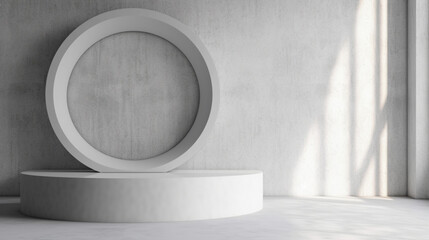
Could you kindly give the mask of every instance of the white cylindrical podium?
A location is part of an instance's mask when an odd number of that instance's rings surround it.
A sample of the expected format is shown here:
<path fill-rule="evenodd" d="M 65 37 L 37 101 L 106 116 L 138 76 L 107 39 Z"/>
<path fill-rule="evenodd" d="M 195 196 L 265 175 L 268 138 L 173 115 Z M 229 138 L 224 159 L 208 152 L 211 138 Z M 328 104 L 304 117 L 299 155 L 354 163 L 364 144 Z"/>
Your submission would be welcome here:
<path fill-rule="evenodd" d="M 263 188 L 262 183 L 262 172 L 258 171 L 236 170 L 178 170 L 165 173 L 102 173 L 78 171 L 26 171 L 21 173 L 21 212 L 27 215 L 36 217 L 61 220 L 97 222 L 148 222 L 196 220 L 229 217 L 252 213 L 262 209 Z"/>

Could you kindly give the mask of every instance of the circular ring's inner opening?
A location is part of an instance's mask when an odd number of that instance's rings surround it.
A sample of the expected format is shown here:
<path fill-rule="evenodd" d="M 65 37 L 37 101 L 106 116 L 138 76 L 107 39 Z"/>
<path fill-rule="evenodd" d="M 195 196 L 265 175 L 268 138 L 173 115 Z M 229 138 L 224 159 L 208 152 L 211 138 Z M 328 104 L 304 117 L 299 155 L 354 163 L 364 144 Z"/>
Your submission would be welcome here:
<path fill-rule="evenodd" d="M 167 40 L 148 33 L 138 32 L 125 32 L 112 35 L 99 41 L 89 48 L 80 58 L 74 68 L 69 81 L 67 93 L 68 108 L 73 122 L 80 135 L 92 146 L 99 151 L 110 156 L 121 159 L 134 160 L 148 159 L 168 151 L 183 139 L 192 126 L 198 110 L 199 96 L 199 90 L 197 78 L 189 61 L 181 51 Z"/>

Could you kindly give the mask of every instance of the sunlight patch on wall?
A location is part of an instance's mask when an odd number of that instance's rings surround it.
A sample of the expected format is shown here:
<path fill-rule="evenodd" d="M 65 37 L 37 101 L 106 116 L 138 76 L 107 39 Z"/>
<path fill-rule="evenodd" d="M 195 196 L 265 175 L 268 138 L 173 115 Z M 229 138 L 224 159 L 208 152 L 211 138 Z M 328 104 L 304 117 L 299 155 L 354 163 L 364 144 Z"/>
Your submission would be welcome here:
<path fill-rule="evenodd" d="M 388 192 L 388 136 L 387 119 L 385 107 L 388 95 L 388 66 L 387 1 L 361 1 L 357 10 L 354 27 L 342 42 L 341 46 L 335 59 L 326 89 L 326 102 L 322 105 L 324 109 L 323 113 L 314 119 L 306 136 L 306 140 L 293 175 L 292 194 L 297 195 L 313 194 L 324 195 L 353 195 L 370 196 L 377 195 L 386 196 Z"/>
<path fill-rule="evenodd" d="M 350 94 L 350 83 L 349 79 L 350 73 L 350 43 L 348 40 L 343 43 L 339 52 L 331 74 L 329 87 L 325 110 L 326 140 L 326 168 L 328 172 L 326 174 L 326 180 L 325 195 L 346 195 L 350 192 L 349 167 L 350 163 L 349 158 L 350 146 L 349 141 L 350 135 L 348 130 L 350 123 L 348 112 L 350 105 L 347 100 Z"/>
<path fill-rule="evenodd" d="M 318 195 L 318 183 L 320 180 L 320 174 L 319 167 L 317 163 L 320 158 L 320 128 L 315 121 L 315 123 L 313 123 L 308 132 L 302 153 L 296 166 L 295 170 L 292 177 L 293 184 L 291 184 L 291 191 L 294 195 L 298 196 L 309 195 Z"/>

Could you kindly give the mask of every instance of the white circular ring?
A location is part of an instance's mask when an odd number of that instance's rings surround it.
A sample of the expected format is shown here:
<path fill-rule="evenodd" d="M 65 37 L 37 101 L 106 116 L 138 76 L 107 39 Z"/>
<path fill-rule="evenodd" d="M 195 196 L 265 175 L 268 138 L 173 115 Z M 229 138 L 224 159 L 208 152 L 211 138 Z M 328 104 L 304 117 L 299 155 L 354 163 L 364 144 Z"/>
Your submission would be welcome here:
<path fill-rule="evenodd" d="M 219 86 L 214 64 L 207 50 L 203 44 L 185 25 L 170 17 L 154 11 L 133 8 L 115 10 L 100 14 L 82 24 L 69 35 L 59 48 L 51 64 L 48 74 L 46 88 L 46 102 L 48 115 L 52 126 L 58 138 L 65 147 L 74 157 L 85 165 L 99 172 L 167 172 L 179 166 L 192 157 L 206 142 L 209 132 L 213 128 L 219 105 Z M 193 68 L 198 80 L 200 95 L 198 111 L 194 122 L 188 133 L 178 144 L 168 151 L 160 155 L 151 158 L 139 160 L 128 160 L 116 158 L 105 154 L 94 148 L 80 135 L 71 119 L 67 101 L 67 89 L 70 76 L 75 65 L 83 53 L 95 43 L 104 38 L 117 33 L 130 31 L 150 33 L 165 39 L 177 47 L 187 57 Z"/>

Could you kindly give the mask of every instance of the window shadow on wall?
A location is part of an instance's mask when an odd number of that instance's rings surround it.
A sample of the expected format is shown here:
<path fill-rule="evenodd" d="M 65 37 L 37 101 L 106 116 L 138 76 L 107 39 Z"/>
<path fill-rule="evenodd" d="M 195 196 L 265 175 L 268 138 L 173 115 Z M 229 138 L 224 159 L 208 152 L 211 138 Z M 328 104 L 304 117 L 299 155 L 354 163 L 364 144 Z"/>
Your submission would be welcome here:
<path fill-rule="evenodd" d="M 337 24 L 337 28 L 324 28 L 329 34 L 321 32 L 314 25 L 309 28 L 302 28 L 296 33 L 302 42 L 294 44 L 297 48 L 304 49 L 303 55 L 313 47 L 305 47 L 309 32 L 315 35 L 314 45 L 320 44 L 319 55 L 307 56 L 309 61 L 302 61 L 298 67 L 306 68 L 297 78 L 310 84 L 295 84 L 290 73 L 284 73 L 294 85 L 294 89 L 285 93 L 292 100 L 279 102 L 276 108 L 285 110 L 286 115 L 279 111 L 276 117 L 290 126 L 278 129 L 273 135 L 278 137 L 270 143 L 276 144 L 277 157 L 282 157 L 281 164 L 269 167 L 262 163 L 258 167 L 265 172 L 264 185 L 266 194 L 283 195 L 350 195 L 367 196 L 406 195 L 407 188 L 406 111 L 406 1 L 380 1 L 356 1 L 355 4 L 348 3 L 345 14 L 354 17 L 348 18 L 340 15 L 340 20 L 351 19 Z M 312 16 L 307 15 L 305 21 L 322 21 L 316 13 Z M 319 68 L 315 64 L 323 62 L 330 64 Z M 325 34 L 331 42 L 323 46 Z M 305 72 L 318 73 L 317 79 Z M 329 13 L 334 17 L 338 8 Z M 319 5 L 321 13 L 326 9 Z M 312 58 L 323 59 L 317 62 Z M 329 24 L 334 25 L 331 18 Z M 288 53 L 293 55 L 293 49 Z"/>
<path fill-rule="evenodd" d="M 406 152 L 406 48 L 406 26 L 406 3 L 389 1 L 360 1 L 356 6 L 355 20 L 350 27 L 350 32 L 346 35 L 336 61 L 339 66 L 333 66 L 328 88 L 325 93 L 327 99 L 321 109 L 325 109 L 318 118 L 317 125 L 319 132 L 319 180 L 318 195 L 347 195 L 368 196 L 405 195 L 407 181 Z M 328 114 L 335 114 L 337 118 L 345 117 L 347 113 L 340 110 L 329 112 L 329 99 L 334 93 L 335 76 L 347 68 L 349 73 L 348 93 L 348 119 L 344 118 L 348 125 L 348 140 L 342 144 L 338 142 L 336 147 L 332 145 L 333 139 L 341 136 L 332 134 L 332 125 L 333 117 Z M 344 165 L 348 165 L 348 177 L 336 177 L 332 174 L 342 174 L 339 172 L 335 173 L 336 163 L 340 169 L 342 164 L 340 161 L 331 161 L 336 157 L 335 152 L 340 152 L 348 150 L 348 155 L 344 159 Z M 343 188 L 343 191 L 338 191 L 334 188 Z M 337 60 L 345 56 L 349 59 Z M 348 186 L 343 183 L 349 181 Z"/>

